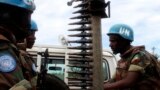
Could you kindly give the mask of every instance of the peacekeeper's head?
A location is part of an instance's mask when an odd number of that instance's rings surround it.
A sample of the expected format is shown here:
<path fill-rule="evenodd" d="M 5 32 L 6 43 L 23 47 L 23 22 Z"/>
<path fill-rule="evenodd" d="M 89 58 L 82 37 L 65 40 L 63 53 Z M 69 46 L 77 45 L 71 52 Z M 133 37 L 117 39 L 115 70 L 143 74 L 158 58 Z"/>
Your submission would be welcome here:
<path fill-rule="evenodd" d="M 114 25 L 110 28 L 108 33 L 107 34 L 109 37 L 110 45 L 109 45 L 111 48 L 114 54 L 121 53 L 124 51 L 126 50 L 123 50 L 127 48 L 126 47 L 130 46 L 131 43 L 134 39 L 134 35 L 133 31 L 131 27 L 125 24 L 116 24 Z"/>
<path fill-rule="evenodd" d="M 31 0 L 0 0 L 0 26 L 6 29 L 5 33 L 7 30 L 9 33 L 13 33 L 14 34 L 16 39 L 19 40 L 21 40 L 25 38 L 28 34 L 29 33 L 28 30 L 30 27 L 31 14 L 32 14 L 35 9 L 35 5 L 33 1 Z"/>
<path fill-rule="evenodd" d="M 31 28 L 29 30 L 29 36 L 26 38 L 27 48 L 32 48 L 34 44 L 36 39 L 35 34 L 35 32 L 39 31 L 38 30 L 37 23 L 33 20 L 31 20 Z"/>

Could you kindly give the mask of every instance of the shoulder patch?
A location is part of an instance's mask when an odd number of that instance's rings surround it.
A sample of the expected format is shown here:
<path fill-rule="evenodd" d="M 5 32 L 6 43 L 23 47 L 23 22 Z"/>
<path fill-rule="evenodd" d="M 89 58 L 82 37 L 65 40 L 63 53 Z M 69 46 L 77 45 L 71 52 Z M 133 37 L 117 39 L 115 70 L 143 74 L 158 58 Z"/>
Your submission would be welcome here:
<path fill-rule="evenodd" d="M 141 59 L 140 60 L 140 56 L 141 55 L 137 54 L 132 58 L 131 63 L 135 64 L 139 63 Z"/>
<path fill-rule="evenodd" d="M 11 55 L 5 54 L 1 56 L 0 57 L 0 71 L 3 72 L 9 72 L 13 71 L 16 67 L 16 61 Z"/>

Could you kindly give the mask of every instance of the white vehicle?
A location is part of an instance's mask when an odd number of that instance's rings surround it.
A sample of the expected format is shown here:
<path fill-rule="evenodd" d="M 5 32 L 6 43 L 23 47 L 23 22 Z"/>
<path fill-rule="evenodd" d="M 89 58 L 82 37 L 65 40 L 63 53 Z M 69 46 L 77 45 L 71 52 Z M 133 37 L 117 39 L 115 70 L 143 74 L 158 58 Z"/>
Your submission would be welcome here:
<path fill-rule="evenodd" d="M 65 53 L 70 52 L 75 52 L 72 50 L 67 49 L 65 46 L 48 46 L 38 45 L 36 46 L 35 46 L 31 49 L 26 50 L 33 56 L 33 57 L 37 62 L 38 66 L 37 71 L 40 68 L 40 63 L 41 59 L 44 59 L 44 57 L 40 57 L 37 53 L 39 52 L 43 52 L 48 48 L 49 55 L 48 60 L 49 58 L 47 68 L 48 69 L 47 73 L 53 74 L 57 76 L 63 80 L 65 80 L 65 76 L 66 62 L 67 54 Z M 106 80 L 110 79 L 113 75 L 114 74 L 117 62 L 116 56 L 111 53 L 111 52 L 107 50 L 103 50 L 103 70 L 104 80 Z M 74 68 L 74 70 L 78 70 L 78 68 Z"/>

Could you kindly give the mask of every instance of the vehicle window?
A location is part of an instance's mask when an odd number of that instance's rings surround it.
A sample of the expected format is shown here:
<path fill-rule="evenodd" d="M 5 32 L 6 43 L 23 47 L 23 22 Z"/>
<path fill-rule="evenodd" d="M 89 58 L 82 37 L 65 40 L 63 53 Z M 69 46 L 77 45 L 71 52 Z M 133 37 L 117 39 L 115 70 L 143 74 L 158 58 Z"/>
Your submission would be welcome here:
<path fill-rule="evenodd" d="M 102 66 L 103 64 L 103 76 L 104 80 L 106 80 L 110 79 L 110 73 L 109 64 L 107 60 L 105 59 L 104 58 L 102 62 L 103 62 Z M 82 68 L 74 67 L 70 67 L 70 71 L 73 72 L 80 72 L 84 70 Z M 77 76 L 78 78 L 78 74 L 74 73 L 76 74 L 72 73 L 69 73 L 69 77 L 76 77 Z"/>
<path fill-rule="evenodd" d="M 108 61 L 105 59 L 103 59 L 103 72 L 104 80 L 106 80 L 110 79 L 110 71 Z"/>
<path fill-rule="evenodd" d="M 48 66 L 48 70 L 47 73 L 52 74 L 53 74 L 63 80 L 64 80 L 64 64 L 55 63 L 57 64 L 53 63 L 51 64 L 46 65 Z"/>
<path fill-rule="evenodd" d="M 57 76 L 63 80 L 64 80 L 65 66 L 65 64 L 64 59 L 55 59 L 52 57 L 53 58 L 49 58 L 48 66 L 48 70 L 47 73 L 56 75 Z M 109 64 L 107 60 L 103 58 L 103 62 L 102 60 L 103 64 L 102 63 L 103 67 L 103 74 L 104 80 L 106 80 L 110 79 L 110 71 Z M 82 68 L 74 67 L 70 67 L 70 70 L 68 71 L 74 72 L 78 72 L 83 71 Z M 78 75 L 79 74 L 74 73 L 76 74 L 70 73 L 67 74 L 72 77 L 73 76 L 74 77 Z M 43 57 L 42 59 L 44 59 Z"/>
<path fill-rule="evenodd" d="M 49 67 L 49 70 L 60 71 L 63 69 L 60 67 Z"/>

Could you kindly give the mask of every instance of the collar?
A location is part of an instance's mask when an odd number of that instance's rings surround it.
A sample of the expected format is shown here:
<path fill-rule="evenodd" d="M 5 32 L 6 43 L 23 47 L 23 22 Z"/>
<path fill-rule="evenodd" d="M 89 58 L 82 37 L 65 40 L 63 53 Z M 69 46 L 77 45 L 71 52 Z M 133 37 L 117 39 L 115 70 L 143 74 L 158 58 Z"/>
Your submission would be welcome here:
<path fill-rule="evenodd" d="M 135 54 L 140 52 L 141 50 L 145 50 L 145 46 L 143 45 L 139 46 L 131 46 L 127 51 L 120 55 L 121 58 L 124 58 L 130 56 L 131 54 Z"/>

